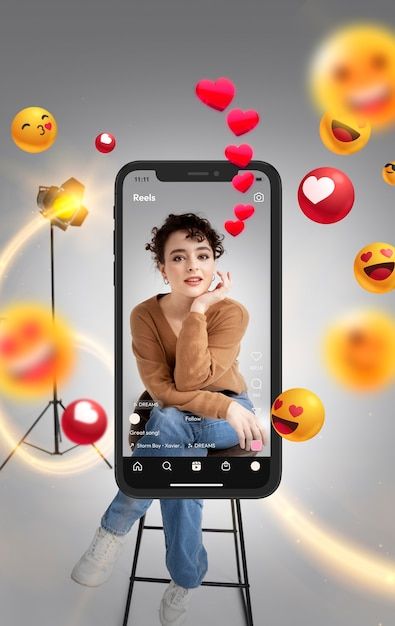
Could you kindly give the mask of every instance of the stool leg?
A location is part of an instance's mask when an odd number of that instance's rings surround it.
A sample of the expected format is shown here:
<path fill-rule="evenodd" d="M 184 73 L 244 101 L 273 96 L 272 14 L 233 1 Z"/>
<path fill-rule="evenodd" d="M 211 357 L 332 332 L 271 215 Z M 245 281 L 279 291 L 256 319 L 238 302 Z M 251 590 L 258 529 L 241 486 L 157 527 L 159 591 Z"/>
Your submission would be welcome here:
<path fill-rule="evenodd" d="M 132 567 L 131 572 L 130 581 L 126 603 L 124 617 L 123 622 L 123 626 L 127 626 L 129 616 L 131 600 L 132 596 L 135 579 L 138 558 L 144 526 L 145 520 L 145 513 L 140 519 L 139 524 L 134 555 Z"/>
<path fill-rule="evenodd" d="M 251 607 L 250 587 L 248 577 L 247 563 L 242 519 L 240 500 L 236 498 L 236 507 L 239 536 L 243 574 L 243 583 L 245 584 L 245 588 L 240 588 L 242 595 L 247 626 L 253 626 L 252 605 Z M 236 558 L 238 566 L 238 570 L 239 582 L 241 582 L 240 577 L 239 547 L 236 538 L 236 534 L 235 532 L 236 550 Z M 232 499 L 232 513 L 234 526 L 235 525 L 234 508 L 234 502 Z"/>

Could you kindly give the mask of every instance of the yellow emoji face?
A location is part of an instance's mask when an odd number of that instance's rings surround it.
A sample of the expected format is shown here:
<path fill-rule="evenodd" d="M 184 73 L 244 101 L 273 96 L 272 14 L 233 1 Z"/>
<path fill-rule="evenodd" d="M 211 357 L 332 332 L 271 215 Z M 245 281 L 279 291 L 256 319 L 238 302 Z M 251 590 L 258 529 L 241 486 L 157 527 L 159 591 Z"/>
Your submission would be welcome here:
<path fill-rule="evenodd" d="M 355 25 L 336 32 L 324 42 L 313 62 L 311 73 L 311 84 L 314 97 L 322 110 L 347 110 L 354 114 L 365 118 L 374 126 L 380 127 L 395 121 L 395 40 L 394 33 L 379 26 Z"/>
<path fill-rule="evenodd" d="M 389 162 L 383 167 L 382 174 L 383 180 L 388 184 L 394 187 L 395 183 L 395 162 Z"/>
<path fill-rule="evenodd" d="M 57 136 L 57 126 L 56 121 L 52 114 L 44 108 L 38 107 L 28 107 L 18 112 L 14 118 L 11 125 L 11 135 L 14 142 L 21 150 L 32 153 L 36 153 L 44 151 L 52 146 Z"/>
<path fill-rule="evenodd" d="M 354 261 L 354 272 L 356 279 L 361 287 L 368 291 L 375 293 L 385 293 L 389 292 L 395 288 L 395 247 L 391 244 L 380 242 L 374 242 L 367 245 L 358 252 Z"/>
<path fill-rule="evenodd" d="M 369 140 L 371 132 L 371 126 L 367 121 L 360 119 L 348 112 L 328 112 L 323 115 L 320 125 L 320 136 L 323 143 L 328 149 L 337 154 L 351 154 L 360 150 L 366 145 Z"/>
<path fill-rule="evenodd" d="M 395 378 L 395 319 L 381 312 L 375 311 L 364 311 L 351 314 L 335 323 L 326 336 L 324 345 L 326 361 L 330 372 L 334 377 L 347 387 L 355 390 L 370 391 L 379 389 L 392 382 Z"/>
<path fill-rule="evenodd" d="M 324 407 L 319 397 L 309 390 L 302 388 L 294 388 L 282 392 L 273 403 L 271 411 L 271 417 L 273 426 L 277 433 L 283 437 L 291 441 L 305 441 L 315 436 L 321 429 L 323 425 L 325 416 Z"/>
<path fill-rule="evenodd" d="M 29 305 L 19 304 L 1 312 L 0 333 L 0 388 L 7 394 L 18 398 L 22 397 L 29 398 L 42 396 L 51 391 L 55 378 L 57 383 L 62 383 L 71 371 L 74 358 L 71 334 L 66 325 L 57 318 L 53 323 L 51 310 L 37 305 Z"/>

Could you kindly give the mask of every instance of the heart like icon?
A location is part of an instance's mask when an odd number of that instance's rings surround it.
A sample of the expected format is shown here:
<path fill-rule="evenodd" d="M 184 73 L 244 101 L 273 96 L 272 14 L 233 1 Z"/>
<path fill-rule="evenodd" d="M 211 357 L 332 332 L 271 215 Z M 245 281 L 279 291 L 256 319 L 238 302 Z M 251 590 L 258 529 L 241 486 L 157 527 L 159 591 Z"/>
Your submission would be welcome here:
<path fill-rule="evenodd" d="M 92 424 L 96 422 L 98 418 L 98 414 L 92 407 L 91 403 L 87 401 L 81 401 L 75 406 L 74 413 L 74 419 L 77 421 L 82 422 L 86 424 Z"/>
<path fill-rule="evenodd" d="M 318 179 L 314 176 L 310 176 L 304 181 L 302 189 L 303 193 L 307 199 L 311 201 L 313 204 L 317 204 L 331 195 L 335 189 L 335 185 L 334 181 L 330 178 L 325 176 Z"/>
<path fill-rule="evenodd" d="M 223 111 L 230 103 L 233 99 L 236 91 L 233 82 L 229 79 L 225 77 L 221 77 L 214 81 L 206 79 L 202 79 L 196 84 L 195 91 L 198 98 L 206 105 L 219 111 Z"/>
<path fill-rule="evenodd" d="M 235 175 L 232 180 L 232 184 L 235 189 L 243 193 L 247 191 L 251 187 L 254 182 L 254 176 L 252 172 L 243 172 L 245 173 Z"/>
<path fill-rule="evenodd" d="M 230 129 L 235 135 L 239 136 L 248 132 L 255 128 L 259 122 L 259 116 L 256 110 L 251 110 L 243 111 L 240 109 L 234 109 L 230 111 L 227 117 L 227 122 Z"/>
<path fill-rule="evenodd" d="M 46 123 L 44 126 L 47 130 L 51 130 L 52 126 L 52 123 L 48 122 L 50 123 Z"/>
<path fill-rule="evenodd" d="M 228 233 L 235 237 L 239 235 L 244 229 L 244 224 L 242 221 L 238 220 L 237 221 L 227 220 L 224 225 L 225 228 Z"/>
<path fill-rule="evenodd" d="M 225 149 L 225 157 L 232 163 L 239 167 L 246 167 L 252 159 L 253 153 L 252 148 L 247 144 L 241 144 L 240 146 L 228 145 Z"/>
<path fill-rule="evenodd" d="M 112 142 L 112 137 L 106 133 L 103 133 L 101 136 L 101 141 L 105 144 L 111 144 Z"/>
<path fill-rule="evenodd" d="M 254 206 L 251 205 L 247 205 L 239 204 L 234 207 L 234 212 L 236 217 L 240 220 L 245 220 L 252 216 L 254 214 L 255 210 Z"/>

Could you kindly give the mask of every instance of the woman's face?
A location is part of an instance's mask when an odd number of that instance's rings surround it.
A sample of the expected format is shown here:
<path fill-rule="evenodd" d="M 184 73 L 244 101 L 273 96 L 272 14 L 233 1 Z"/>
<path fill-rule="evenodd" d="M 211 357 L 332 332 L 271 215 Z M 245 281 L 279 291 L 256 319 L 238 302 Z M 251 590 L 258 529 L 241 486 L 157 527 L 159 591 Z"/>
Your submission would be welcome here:
<path fill-rule="evenodd" d="M 188 236 L 188 231 L 179 230 L 172 233 L 168 238 L 165 244 L 164 253 L 164 264 L 160 264 L 159 268 L 163 276 L 168 279 L 172 292 L 176 292 L 180 294 L 195 298 L 207 291 L 211 284 L 213 275 L 216 269 L 213 251 L 209 243 L 205 237 L 201 242 Z"/>

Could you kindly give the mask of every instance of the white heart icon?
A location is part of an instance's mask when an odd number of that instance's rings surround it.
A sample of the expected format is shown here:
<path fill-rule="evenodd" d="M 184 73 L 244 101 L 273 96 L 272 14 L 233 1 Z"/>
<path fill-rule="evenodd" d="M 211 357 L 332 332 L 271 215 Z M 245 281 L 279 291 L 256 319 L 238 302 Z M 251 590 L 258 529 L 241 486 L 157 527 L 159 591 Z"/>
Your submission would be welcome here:
<path fill-rule="evenodd" d="M 102 143 L 106 144 L 110 144 L 112 143 L 112 139 L 107 133 L 103 133 L 101 136 L 101 139 Z"/>
<path fill-rule="evenodd" d="M 333 192 L 335 188 L 335 183 L 331 178 L 327 177 L 323 177 L 319 179 L 314 176 L 310 176 L 304 181 L 302 189 L 305 196 L 314 204 L 318 203 L 330 196 Z"/>
<path fill-rule="evenodd" d="M 88 424 L 92 424 L 96 422 L 98 417 L 98 413 L 93 409 L 91 403 L 87 401 L 81 401 L 75 406 L 74 413 L 74 420 Z"/>

